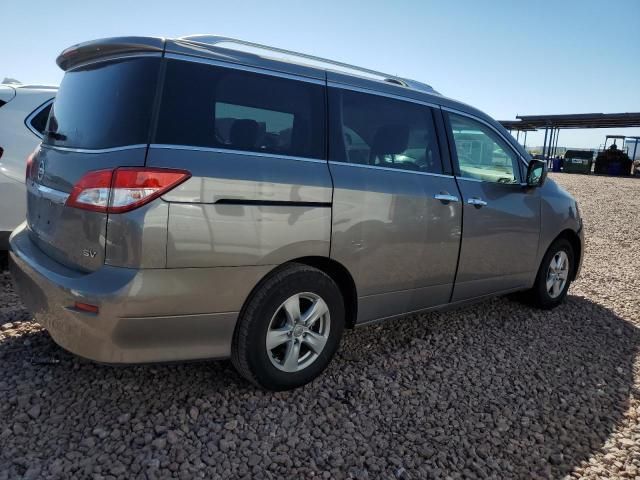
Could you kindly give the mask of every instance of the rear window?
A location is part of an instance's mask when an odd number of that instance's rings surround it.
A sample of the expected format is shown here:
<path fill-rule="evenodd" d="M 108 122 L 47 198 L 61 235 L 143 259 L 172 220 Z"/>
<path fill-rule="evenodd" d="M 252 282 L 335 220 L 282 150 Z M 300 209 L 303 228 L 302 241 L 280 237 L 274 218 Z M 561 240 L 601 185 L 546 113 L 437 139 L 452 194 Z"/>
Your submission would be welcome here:
<path fill-rule="evenodd" d="M 36 132 L 42 135 L 46 128 L 47 121 L 50 113 L 51 107 L 51 103 L 49 103 L 31 118 L 29 122 L 30 127 Z"/>
<path fill-rule="evenodd" d="M 101 62 L 77 68 L 66 72 L 54 102 L 45 133 L 44 143 L 59 146 L 78 148 L 97 149 L 147 143 L 154 96 L 156 88 L 160 58 L 152 57 L 133 58 Z"/>
<path fill-rule="evenodd" d="M 162 101 L 154 143 L 217 148 L 316 158 L 324 158 L 325 142 L 324 90 L 321 85 L 274 76 L 190 62 L 171 60 L 167 65 Z"/>

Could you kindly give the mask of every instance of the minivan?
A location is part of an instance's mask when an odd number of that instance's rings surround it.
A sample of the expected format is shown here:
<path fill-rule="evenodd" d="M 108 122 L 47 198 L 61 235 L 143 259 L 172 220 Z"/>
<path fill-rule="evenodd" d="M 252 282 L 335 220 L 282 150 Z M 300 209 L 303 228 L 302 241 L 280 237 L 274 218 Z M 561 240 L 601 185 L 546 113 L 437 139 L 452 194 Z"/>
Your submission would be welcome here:
<path fill-rule="evenodd" d="M 448 308 L 515 291 L 535 307 L 550 308 L 559 305 L 579 271 L 583 249 L 583 227 L 576 201 L 546 176 L 545 163 L 532 159 L 498 122 L 472 107 L 444 97 L 425 84 L 334 61 L 224 37 L 203 35 L 172 39 L 133 37 L 104 39 L 76 45 L 62 52 L 56 62 L 66 72 L 51 110 L 42 145 L 27 159 L 28 220 L 11 234 L 11 269 L 18 291 L 36 319 L 62 347 L 82 357 L 105 363 L 140 363 L 230 357 L 240 374 L 264 389 L 288 390 L 309 382 L 326 368 L 338 347 L 343 330 L 414 312 Z"/>

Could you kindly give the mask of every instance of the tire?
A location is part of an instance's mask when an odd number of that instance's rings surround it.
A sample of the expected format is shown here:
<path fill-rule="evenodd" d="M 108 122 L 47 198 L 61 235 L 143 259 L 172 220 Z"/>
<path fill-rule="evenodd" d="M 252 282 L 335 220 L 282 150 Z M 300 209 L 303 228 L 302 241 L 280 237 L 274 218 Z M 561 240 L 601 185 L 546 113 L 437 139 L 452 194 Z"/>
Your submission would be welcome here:
<path fill-rule="evenodd" d="M 345 324 L 345 311 L 343 298 L 338 287 L 332 279 L 322 271 L 306 265 L 291 263 L 276 270 L 258 284 L 243 307 L 234 332 L 231 356 L 232 363 L 238 372 L 249 381 L 262 388 L 275 391 L 288 390 L 301 386 L 311 381 L 324 371 L 338 348 Z M 312 312 L 314 308 L 323 315 L 305 315 Z M 269 349 L 267 345 L 268 338 L 273 348 Z M 305 317 L 310 320 L 304 324 Z M 299 312 L 295 309 L 298 304 Z"/>
<path fill-rule="evenodd" d="M 535 307 L 542 309 L 551 309 L 556 307 L 563 302 L 566 296 L 570 285 L 573 279 L 572 275 L 575 267 L 574 262 L 574 254 L 573 249 L 569 241 L 563 238 L 559 238 L 549 248 L 543 258 L 533 287 L 523 294 L 523 300 L 527 303 Z M 566 281 L 561 286 L 556 282 L 551 282 L 548 276 L 552 262 L 556 265 L 558 260 L 564 258 L 568 264 L 566 267 Z M 556 284 L 548 289 L 548 282 Z"/>

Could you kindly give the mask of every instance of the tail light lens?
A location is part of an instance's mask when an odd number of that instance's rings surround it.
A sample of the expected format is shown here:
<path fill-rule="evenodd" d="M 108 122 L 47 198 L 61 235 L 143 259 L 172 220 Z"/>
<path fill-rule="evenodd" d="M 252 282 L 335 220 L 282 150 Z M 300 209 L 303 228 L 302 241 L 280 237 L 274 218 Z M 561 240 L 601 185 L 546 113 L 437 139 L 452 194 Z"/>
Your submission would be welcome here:
<path fill-rule="evenodd" d="M 33 177 L 33 170 L 35 151 L 30 154 L 29 155 L 26 160 L 26 167 L 25 180 L 28 180 Z"/>
<path fill-rule="evenodd" d="M 188 171 L 167 169 L 135 167 L 123 167 L 113 170 L 100 170 L 88 172 L 76 184 L 66 202 L 67 206 L 88 210 L 107 213 L 123 213 L 137 208 L 157 198 L 187 180 L 191 175 Z"/>

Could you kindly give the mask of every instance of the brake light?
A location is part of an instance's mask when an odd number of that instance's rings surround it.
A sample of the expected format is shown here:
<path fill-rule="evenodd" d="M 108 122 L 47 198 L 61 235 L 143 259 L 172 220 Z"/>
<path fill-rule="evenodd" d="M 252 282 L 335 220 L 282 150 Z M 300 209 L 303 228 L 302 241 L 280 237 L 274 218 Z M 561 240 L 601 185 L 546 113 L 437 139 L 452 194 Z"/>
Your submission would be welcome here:
<path fill-rule="evenodd" d="M 156 168 L 132 167 L 123 167 L 113 170 L 99 170 L 89 172 L 77 182 L 66 202 L 67 206 L 88 210 L 109 213 L 123 213 L 137 208 L 157 198 L 187 180 L 191 175 L 188 171 Z"/>

